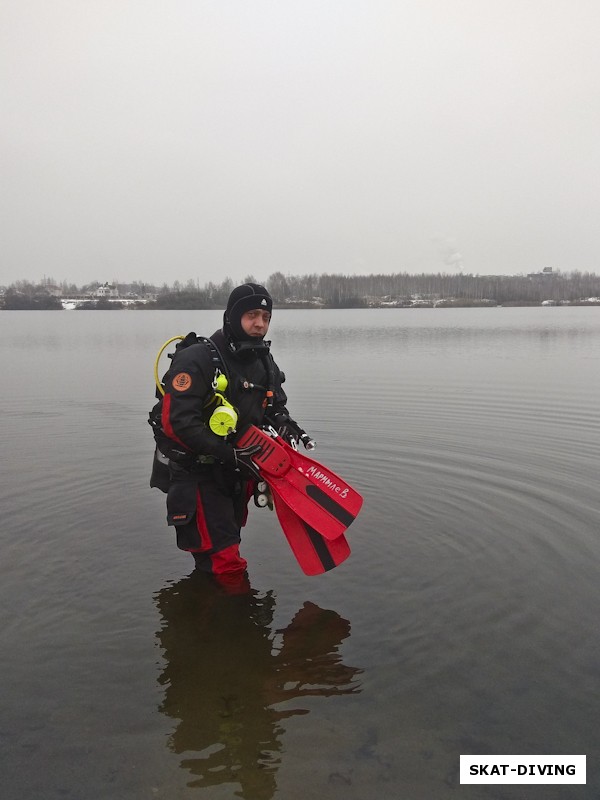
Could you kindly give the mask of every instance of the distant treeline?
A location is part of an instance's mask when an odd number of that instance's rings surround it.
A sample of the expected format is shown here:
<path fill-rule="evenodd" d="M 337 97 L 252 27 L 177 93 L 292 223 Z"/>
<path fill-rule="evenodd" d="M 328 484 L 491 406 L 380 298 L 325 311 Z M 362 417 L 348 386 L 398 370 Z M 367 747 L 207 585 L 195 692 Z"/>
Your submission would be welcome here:
<path fill-rule="evenodd" d="M 251 277 L 246 280 L 265 283 L 276 304 L 293 306 L 320 305 L 332 308 L 360 308 L 388 302 L 408 303 L 416 297 L 435 300 L 452 299 L 459 305 L 479 304 L 485 301 L 498 304 L 538 304 L 546 300 L 558 302 L 577 302 L 600 295 L 600 276 L 592 273 L 575 272 L 571 273 L 548 272 L 527 276 L 476 276 L 468 274 L 408 274 L 353 276 L 328 274 L 322 275 L 286 276 L 277 271 L 264 282 Z M 233 284 L 229 280 L 220 285 L 210 284 L 201 289 L 188 285 L 160 291 L 156 299 L 156 307 L 165 309 L 180 308 L 223 308 Z"/>
<path fill-rule="evenodd" d="M 262 280 L 249 275 L 244 281 L 265 283 L 277 304 L 293 307 L 317 306 L 333 308 L 358 308 L 389 303 L 408 304 L 416 298 L 434 301 L 449 300 L 456 305 L 498 304 L 503 305 L 536 305 L 546 301 L 578 303 L 592 297 L 600 297 L 600 276 L 587 272 L 562 273 L 547 271 L 530 275 L 494 276 L 463 274 L 412 274 L 406 273 L 353 276 L 335 274 L 290 276 L 277 272 Z M 211 282 L 201 286 L 190 279 L 184 286 L 177 281 L 171 286 L 164 284 L 160 287 L 140 282 L 117 285 L 121 299 L 130 294 L 140 299 L 132 304 L 141 308 L 174 309 L 222 309 L 234 285 L 229 277 L 219 285 Z M 62 305 L 51 278 L 36 286 L 23 280 L 7 288 L 4 298 L 4 309 L 61 309 Z M 84 287 L 62 284 L 64 295 L 91 295 L 100 284 L 96 283 Z M 117 303 L 98 300 L 95 305 L 88 303 L 87 308 L 115 308 Z"/>
<path fill-rule="evenodd" d="M 281 302 L 287 298 L 297 298 L 305 301 L 319 296 L 326 304 L 334 307 L 352 305 L 356 299 L 361 301 L 385 298 L 400 300 L 419 296 L 432 299 L 449 298 L 477 300 L 490 300 L 500 304 L 523 302 L 538 303 L 544 300 L 573 301 L 600 295 L 600 276 L 591 273 L 575 272 L 564 274 L 557 272 L 546 272 L 530 276 L 478 276 L 467 274 L 417 274 L 401 273 L 390 275 L 379 274 L 363 276 L 307 275 L 300 277 L 287 277 L 280 273 L 275 273 L 268 278 L 267 286 L 277 301 Z"/>
<path fill-rule="evenodd" d="M 33 293 L 23 293 L 17 292 L 9 288 L 6 292 L 3 298 L 0 298 L 1 304 L 0 306 L 6 310 L 62 310 L 62 305 L 59 298 L 50 295 L 41 291 L 37 291 Z"/>

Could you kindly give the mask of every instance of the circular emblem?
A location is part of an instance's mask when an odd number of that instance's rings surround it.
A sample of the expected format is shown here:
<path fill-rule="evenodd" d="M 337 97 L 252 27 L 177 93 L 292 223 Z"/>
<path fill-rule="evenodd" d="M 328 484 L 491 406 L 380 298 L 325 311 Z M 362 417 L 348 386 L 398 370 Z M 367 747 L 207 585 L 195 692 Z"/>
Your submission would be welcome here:
<path fill-rule="evenodd" d="M 172 381 L 172 385 L 174 389 L 181 392 L 185 391 L 191 387 L 192 383 L 191 376 L 187 373 L 181 372 L 174 377 Z"/>

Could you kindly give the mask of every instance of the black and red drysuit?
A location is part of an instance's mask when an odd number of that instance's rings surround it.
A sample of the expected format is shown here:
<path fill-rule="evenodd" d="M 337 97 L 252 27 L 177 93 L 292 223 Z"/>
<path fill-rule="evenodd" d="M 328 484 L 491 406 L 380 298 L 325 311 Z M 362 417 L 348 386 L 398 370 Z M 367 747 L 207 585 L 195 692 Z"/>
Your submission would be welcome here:
<path fill-rule="evenodd" d="M 163 380 L 165 394 L 158 406 L 162 439 L 157 435 L 158 446 L 169 458 L 169 484 L 160 488 L 167 489 L 167 522 L 176 528 L 177 546 L 193 554 L 197 568 L 213 574 L 225 582 L 244 572 L 247 564 L 239 552 L 240 532 L 246 520 L 248 501 L 255 485 L 237 467 L 231 437 L 218 436 L 208 427 L 208 420 L 215 407 L 213 381 L 218 368 L 228 379 L 226 397 L 238 413 L 237 431 L 251 424 L 259 426 L 267 422 L 281 428 L 289 418 L 286 407 L 287 397 L 281 386 L 284 377 L 272 358 L 267 344 L 260 340 L 255 347 L 247 342 L 241 349 L 232 343 L 222 329 L 210 337 L 216 349 L 201 341 L 178 349 Z M 268 392 L 274 393 L 267 403 Z"/>

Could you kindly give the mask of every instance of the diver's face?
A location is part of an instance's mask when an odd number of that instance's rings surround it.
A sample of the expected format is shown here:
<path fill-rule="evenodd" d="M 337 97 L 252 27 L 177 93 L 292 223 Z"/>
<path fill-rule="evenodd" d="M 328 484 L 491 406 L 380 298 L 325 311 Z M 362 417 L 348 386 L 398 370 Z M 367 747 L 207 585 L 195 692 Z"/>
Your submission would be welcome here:
<path fill-rule="evenodd" d="M 270 322 L 271 316 L 269 312 L 261 309 L 254 309 L 244 313 L 241 318 L 241 327 L 247 335 L 254 337 L 264 337 L 268 330 Z"/>

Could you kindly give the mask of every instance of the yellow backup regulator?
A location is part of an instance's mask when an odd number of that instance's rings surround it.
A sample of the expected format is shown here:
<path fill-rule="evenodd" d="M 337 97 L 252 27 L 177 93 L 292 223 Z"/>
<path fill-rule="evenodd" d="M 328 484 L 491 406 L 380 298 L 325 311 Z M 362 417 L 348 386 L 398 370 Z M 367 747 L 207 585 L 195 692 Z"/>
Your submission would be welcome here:
<path fill-rule="evenodd" d="M 211 430 L 216 434 L 223 437 L 235 432 L 238 419 L 237 411 L 224 395 L 228 385 L 227 377 L 217 368 L 212 384 L 215 399 L 218 404 L 210 416 L 208 423 Z M 168 339 L 159 350 L 154 363 L 154 376 L 156 385 L 161 395 L 165 394 L 164 388 L 159 377 L 159 361 L 163 352 L 172 342 L 184 340 L 185 336 L 179 335 Z"/>

